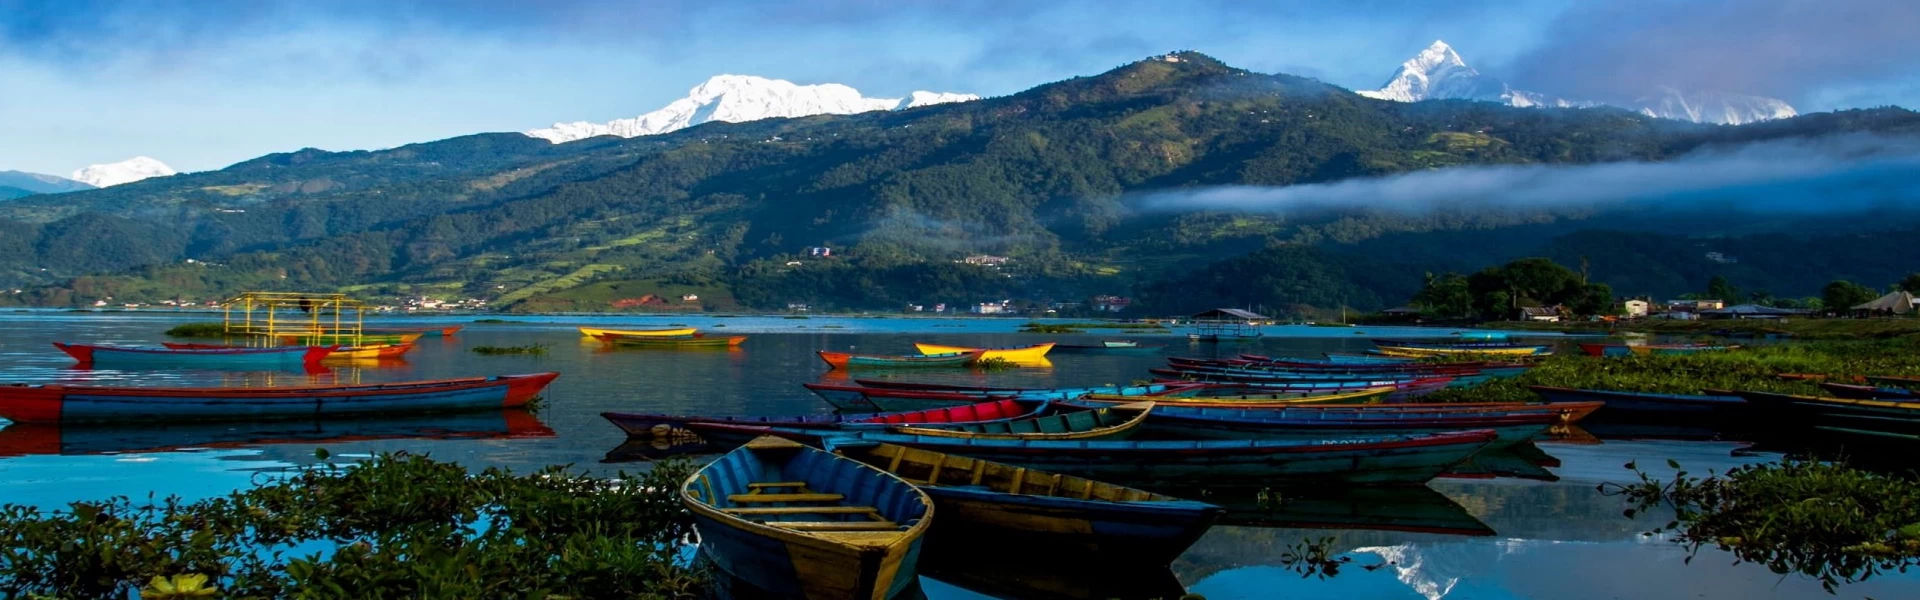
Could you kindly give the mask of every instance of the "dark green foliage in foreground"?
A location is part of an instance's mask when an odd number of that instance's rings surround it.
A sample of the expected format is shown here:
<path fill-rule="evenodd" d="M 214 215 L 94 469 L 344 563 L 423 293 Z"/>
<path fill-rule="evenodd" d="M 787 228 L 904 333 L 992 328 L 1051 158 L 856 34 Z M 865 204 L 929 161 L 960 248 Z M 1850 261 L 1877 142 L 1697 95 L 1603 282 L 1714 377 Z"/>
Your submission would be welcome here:
<path fill-rule="evenodd" d="M 1823 395 L 1811 382 L 1783 380 L 1776 376 L 1782 373 L 1818 374 L 1843 379 L 1866 375 L 1920 375 L 1920 337 L 1887 340 L 1759 345 L 1729 351 L 1675 355 L 1637 355 L 1601 358 L 1578 355 L 1576 351 L 1549 358 L 1518 377 L 1497 380 L 1471 388 L 1442 390 L 1428 397 L 1433 401 L 1537 401 L 1539 397 L 1526 388 L 1531 385 L 1657 393 L 1699 394 L 1706 389 L 1751 390 Z"/>
<path fill-rule="evenodd" d="M 1881 295 L 1872 289 L 1854 282 L 1843 280 L 1835 280 L 1822 289 L 1822 304 L 1829 311 L 1843 314 L 1855 306 L 1869 302 L 1877 298 Z"/>
<path fill-rule="evenodd" d="M 1708 546 L 1731 552 L 1741 560 L 1763 564 L 1777 574 L 1797 573 L 1817 579 L 1830 594 L 1841 583 L 1864 580 L 1884 571 L 1902 571 L 1920 564 L 1920 484 L 1908 477 L 1884 475 L 1839 464 L 1813 461 L 1792 461 L 1784 463 L 1741 466 L 1719 475 L 1691 476 L 1682 469 L 1670 480 L 1655 479 L 1628 463 L 1641 480 L 1632 484 L 1601 484 L 1601 492 L 1620 494 L 1637 504 L 1627 515 L 1665 504 L 1675 508 L 1676 520 L 1648 535 L 1672 530 L 1692 552 Z M 1676 471 L 1681 465 L 1668 461 Z"/>
<path fill-rule="evenodd" d="M 71 599 L 120 599 L 158 577 L 205 575 L 220 597 L 393 598 L 690 598 L 703 590 L 703 576 L 675 562 L 674 548 L 691 527 L 675 491 L 690 469 L 686 462 L 660 462 L 650 473 L 606 479 L 584 477 L 556 467 L 520 477 L 494 468 L 476 475 L 457 465 L 406 454 L 380 455 L 354 466 L 316 465 L 249 490 L 192 503 L 115 498 L 73 504 L 65 511 L 50 512 L 17 505 L 0 506 L 0 598 L 40 595 Z"/>
<path fill-rule="evenodd" d="M 226 328 L 224 323 L 201 322 L 181 324 L 165 331 L 165 335 L 172 337 L 203 338 L 226 337 Z"/>

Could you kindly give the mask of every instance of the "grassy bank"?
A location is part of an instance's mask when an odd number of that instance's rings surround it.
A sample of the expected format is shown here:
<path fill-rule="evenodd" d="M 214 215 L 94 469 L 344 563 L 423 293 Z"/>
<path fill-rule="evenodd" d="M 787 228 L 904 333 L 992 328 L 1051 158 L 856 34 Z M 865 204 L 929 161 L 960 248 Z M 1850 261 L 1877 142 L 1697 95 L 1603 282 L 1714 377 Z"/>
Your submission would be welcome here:
<path fill-rule="evenodd" d="M 163 333 L 170 337 L 193 338 L 217 338 L 226 336 L 226 329 L 225 324 L 218 322 L 196 322 L 182 324 L 169 329 Z"/>
<path fill-rule="evenodd" d="M 1920 338 L 1908 337 L 1893 339 L 1838 342 L 1812 342 L 1757 345 L 1724 352 L 1677 355 L 1641 355 L 1601 358 L 1569 354 L 1551 357 L 1519 377 L 1497 380 L 1473 388 L 1444 390 L 1431 396 L 1434 401 L 1521 401 L 1538 399 L 1526 387 L 1532 385 L 1642 392 L 1697 394 L 1706 389 L 1739 389 L 1811 394 L 1819 393 L 1812 382 L 1780 380 L 1780 373 L 1803 373 L 1845 378 L 1863 375 L 1920 375 Z"/>
<path fill-rule="evenodd" d="M 691 598 L 705 592 L 706 578 L 676 558 L 675 548 L 691 529 L 676 492 L 690 469 L 686 462 L 662 462 L 646 475 L 594 479 L 553 468 L 520 477 L 497 469 L 474 475 L 458 465 L 410 455 L 378 455 L 356 466 L 316 465 L 255 488 L 197 502 L 117 498 L 75 504 L 60 512 L 15 505 L 0 506 L 0 537 L 8 547 L 0 566 L 0 597 L 126 598 L 139 589 L 143 598 L 284 598 L 318 593 L 327 597 L 392 598 Z M 331 553 L 314 553 L 314 546 L 339 547 Z"/>
<path fill-rule="evenodd" d="M 1689 321 L 1654 319 L 1615 323 L 1589 322 L 1546 323 L 1540 322 L 1498 322 L 1482 324 L 1484 328 L 1525 331 L 1563 331 L 1587 333 L 1632 332 L 1660 335 L 1705 336 L 1727 333 L 1750 334 L 1788 334 L 1798 339 L 1813 340 L 1844 340 L 1879 339 L 1920 335 L 1920 318 L 1838 319 L 1804 319 L 1782 320 L 1703 320 Z"/>

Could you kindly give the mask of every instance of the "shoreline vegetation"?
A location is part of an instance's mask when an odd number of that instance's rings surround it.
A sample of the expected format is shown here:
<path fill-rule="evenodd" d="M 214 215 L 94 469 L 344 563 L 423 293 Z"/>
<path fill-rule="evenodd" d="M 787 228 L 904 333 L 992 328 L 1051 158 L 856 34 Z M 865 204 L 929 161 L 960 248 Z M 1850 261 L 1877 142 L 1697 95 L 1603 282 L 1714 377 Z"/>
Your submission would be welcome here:
<path fill-rule="evenodd" d="M 397 452 L 342 466 L 327 461 L 266 478 L 259 486 L 200 501 L 115 497 L 52 510 L 9 504 L 0 507 L 0 536 L 10 547 L 0 566 L 0 598 L 128 598 L 136 590 L 150 600 L 223 597 L 294 597 L 302 590 L 332 590 L 336 595 L 371 598 L 654 598 L 673 600 L 700 597 L 710 586 L 708 573 L 680 558 L 679 549 L 692 525 L 677 495 L 681 482 L 694 469 L 684 460 L 661 461 L 644 474 L 594 478 L 552 467 L 521 476 L 498 468 L 475 474 L 456 464 Z"/>
<path fill-rule="evenodd" d="M 1767 335 L 1783 336 L 1806 340 L 1842 340 L 1888 338 L 1920 335 L 1920 318 L 1895 317 L 1891 318 L 1802 318 L 1775 320 L 1732 319 L 1728 320 L 1679 320 L 1649 319 L 1613 322 L 1597 322 L 1579 321 L 1558 323 L 1505 321 L 1483 323 L 1477 327 L 1514 331 L 1544 331 L 1586 333 L 1640 333 L 1656 335 L 1738 336 Z"/>
<path fill-rule="evenodd" d="M 1469 388 L 1441 390 L 1427 397 L 1433 402 L 1497 402 L 1538 401 L 1539 397 L 1527 388 L 1533 385 L 1632 392 L 1698 394 L 1708 389 L 1739 389 L 1825 396 L 1813 381 L 1779 378 L 1782 373 L 1819 375 L 1841 380 L 1867 375 L 1920 375 L 1920 336 L 1881 340 L 1799 342 L 1790 344 L 1762 344 L 1729 351 L 1666 355 L 1656 354 L 1600 358 L 1567 352 L 1542 360 L 1522 375 L 1499 379 Z"/>

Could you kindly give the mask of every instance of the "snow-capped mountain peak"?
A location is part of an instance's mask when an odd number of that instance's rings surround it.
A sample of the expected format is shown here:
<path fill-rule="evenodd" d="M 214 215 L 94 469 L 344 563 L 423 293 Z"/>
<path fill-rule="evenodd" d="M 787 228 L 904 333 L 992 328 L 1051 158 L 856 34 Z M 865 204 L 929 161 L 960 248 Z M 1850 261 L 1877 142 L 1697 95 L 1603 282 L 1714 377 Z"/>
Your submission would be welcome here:
<path fill-rule="evenodd" d="M 167 165 L 155 159 L 144 156 L 138 156 L 121 162 L 91 165 L 75 171 L 71 179 L 97 187 L 106 187 L 139 181 L 147 178 L 173 175 L 177 172 Z"/>
<path fill-rule="evenodd" d="M 1360 90 L 1355 93 L 1372 98 L 1403 102 L 1443 99 L 1460 99 L 1493 102 L 1519 107 L 1594 107 L 1606 104 L 1598 101 L 1562 99 L 1539 93 L 1515 89 L 1502 80 L 1481 73 L 1469 66 L 1454 49 L 1443 41 L 1436 41 L 1403 64 L 1379 90 Z M 1618 105 L 1655 117 L 1707 123 L 1738 124 L 1796 116 L 1797 112 L 1784 101 L 1770 98 L 1713 92 L 1683 92 L 1674 88 L 1661 86 L 1652 94 Z"/>
<path fill-rule="evenodd" d="M 632 137 L 665 133 L 711 121 L 742 122 L 770 118 L 789 118 L 825 114 L 849 114 L 878 110 L 891 110 L 978 99 L 977 95 L 915 91 L 906 99 L 868 98 L 852 87 L 838 84 L 798 85 L 789 81 L 742 75 L 717 75 L 692 88 L 686 97 L 675 101 L 663 108 L 637 117 L 602 123 L 581 122 L 557 123 L 551 127 L 529 131 L 525 134 L 558 143 L 605 135 Z"/>

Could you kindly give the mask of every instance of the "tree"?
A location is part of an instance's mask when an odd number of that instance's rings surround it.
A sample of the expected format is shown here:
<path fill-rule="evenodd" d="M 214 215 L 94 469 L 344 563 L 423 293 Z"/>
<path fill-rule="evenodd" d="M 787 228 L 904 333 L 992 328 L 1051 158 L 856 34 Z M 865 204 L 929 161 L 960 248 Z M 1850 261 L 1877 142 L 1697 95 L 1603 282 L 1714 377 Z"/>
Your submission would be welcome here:
<path fill-rule="evenodd" d="M 1584 286 L 1578 295 L 1568 300 L 1565 304 L 1566 308 L 1577 315 L 1585 316 L 1589 315 L 1618 314 L 1611 287 L 1605 284 L 1590 283 Z"/>
<path fill-rule="evenodd" d="M 1413 297 L 1413 301 L 1435 316 L 1453 318 L 1470 316 L 1474 308 L 1473 295 L 1469 287 L 1467 278 L 1454 272 L 1437 276 L 1427 272 L 1425 284 L 1420 292 Z"/>
<path fill-rule="evenodd" d="M 1843 313 L 1853 307 L 1876 299 L 1878 295 L 1871 289 L 1853 282 L 1842 280 L 1836 280 L 1826 285 L 1823 290 L 1822 303 L 1826 310 Z"/>
<path fill-rule="evenodd" d="M 1523 258 L 1500 266 L 1487 268 L 1467 278 L 1469 290 L 1476 300 L 1474 308 L 1483 318 L 1492 319 L 1510 317 L 1514 310 L 1522 306 L 1563 304 L 1577 299 L 1587 291 L 1578 274 L 1546 258 Z"/>
<path fill-rule="evenodd" d="M 1738 289 L 1734 286 L 1723 276 L 1716 275 L 1708 283 L 1706 293 L 1709 299 L 1716 299 L 1725 301 L 1729 303 L 1737 303 L 1741 297 Z"/>
<path fill-rule="evenodd" d="M 1913 293 L 1920 294 L 1920 273 L 1912 273 L 1907 276 L 1897 284 L 1898 288 Z"/>

